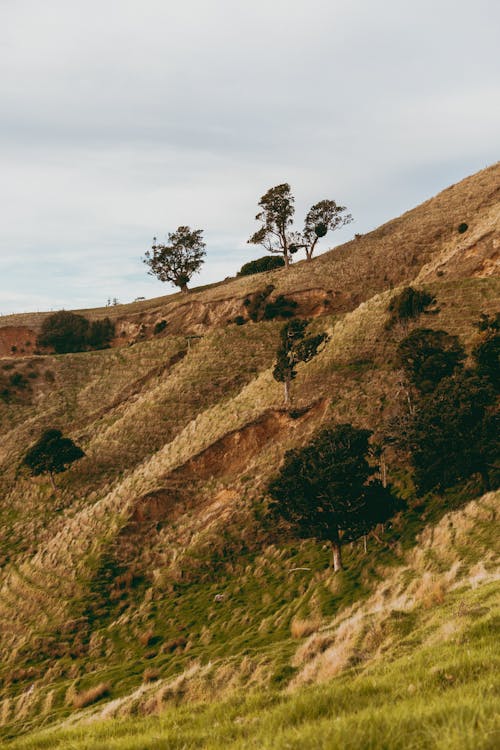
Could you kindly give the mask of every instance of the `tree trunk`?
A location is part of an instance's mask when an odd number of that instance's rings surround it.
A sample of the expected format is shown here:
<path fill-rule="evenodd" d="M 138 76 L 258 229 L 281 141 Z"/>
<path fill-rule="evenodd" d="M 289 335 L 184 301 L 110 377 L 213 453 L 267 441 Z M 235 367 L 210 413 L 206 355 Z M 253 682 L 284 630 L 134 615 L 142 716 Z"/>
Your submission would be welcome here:
<path fill-rule="evenodd" d="M 286 379 L 284 382 L 284 398 L 285 406 L 288 406 L 290 403 L 290 380 Z"/>
<path fill-rule="evenodd" d="M 284 251 L 283 254 L 284 259 L 286 268 L 289 268 L 290 261 L 289 256 L 287 251 Z"/>
<path fill-rule="evenodd" d="M 50 481 L 52 486 L 53 490 L 57 492 L 57 486 L 54 479 L 53 472 L 49 472 Z"/>
<path fill-rule="evenodd" d="M 341 550 L 341 545 L 339 540 L 337 536 L 337 539 L 331 541 L 332 551 L 332 561 L 334 572 L 337 572 L 344 569 L 343 568 Z"/>
<path fill-rule="evenodd" d="M 181 284 L 180 287 L 181 292 L 184 293 L 188 293 L 188 288 L 187 284 Z"/>
<path fill-rule="evenodd" d="M 387 470 L 385 457 L 383 453 L 382 454 L 380 460 L 380 471 L 382 484 L 385 489 L 387 486 Z"/>

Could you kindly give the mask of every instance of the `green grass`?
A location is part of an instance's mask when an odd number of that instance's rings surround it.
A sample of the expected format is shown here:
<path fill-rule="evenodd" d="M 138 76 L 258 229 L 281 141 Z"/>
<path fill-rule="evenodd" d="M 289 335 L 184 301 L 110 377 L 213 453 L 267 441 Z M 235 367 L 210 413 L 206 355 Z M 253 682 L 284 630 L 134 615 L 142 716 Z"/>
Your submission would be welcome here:
<path fill-rule="evenodd" d="M 227 699 L 169 706 L 158 716 L 108 720 L 84 720 L 73 728 L 64 729 L 60 726 L 6 743 L 8 750 L 24 750 L 70 748 L 74 750 L 125 750 L 182 749 L 255 748 L 283 750 L 293 748 L 297 750 L 341 748 L 399 750 L 403 747 L 412 750 L 489 750 L 498 747 L 500 729 L 498 703 L 500 661 L 496 647 L 496 627 L 499 609 L 493 585 L 474 591 L 461 591 L 433 611 L 430 621 L 422 616 L 413 623 L 413 634 L 422 638 L 459 614 L 464 624 L 454 636 L 430 646 L 424 643 L 408 652 L 400 642 L 390 651 L 364 668 L 354 668 L 326 683 L 289 691 L 257 689 L 246 694 L 238 692 Z"/>

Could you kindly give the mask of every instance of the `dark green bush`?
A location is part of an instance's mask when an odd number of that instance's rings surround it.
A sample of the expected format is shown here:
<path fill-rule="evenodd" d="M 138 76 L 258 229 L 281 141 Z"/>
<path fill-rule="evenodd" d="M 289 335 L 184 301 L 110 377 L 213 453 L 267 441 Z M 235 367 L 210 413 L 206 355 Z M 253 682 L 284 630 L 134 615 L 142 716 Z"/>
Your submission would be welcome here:
<path fill-rule="evenodd" d="M 466 232 L 468 228 L 468 224 L 464 222 L 462 222 L 458 227 L 458 232 L 461 234 Z"/>
<path fill-rule="evenodd" d="M 389 328 L 397 322 L 402 322 L 416 318 L 425 311 L 431 304 L 435 303 L 435 297 L 425 290 L 417 290 L 409 286 L 400 291 L 402 292 L 391 299 L 388 309 L 390 316 L 385 327 Z"/>
<path fill-rule="evenodd" d="M 285 263 L 283 257 L 274 255 L 269 255 L 249 262 L 243 265 L 237 275 L 238 276 L 242 276 L 251 275 L 268 271 L 278 268 L 284 267 Z"/>
<path fill-rule="evenodd" d="M 109 347 L 111 341 L 114 337 L 115 333 L 115 325 L 107 316 L 106 318 L 93 321 L 90 325 L 87 338 L 87 343 L 90 348 L 95 349 L 101 349 Z"/>
<path fill-rule="evenodd" d="M 154 335 L 157 335 L 163 332 L 166 328 L 168 324 L 166 320 L 162 320 L 157 322 L 154 327 L 153 332 Z"/>
<path fill-rule="evenodd" d="M 53 347 L 56 353 L 69 353 L 83 351 L 87 349 L 100 349 L 108 347 L 115 334 L 115 324 L 108 318 L 96 320 L 91 323 L 82 315 L 63 310 L 55 313 L 45 318 L 42 324 L 41 332 L 37 340 L 38 345 L 44 347 Z"/>
<path fill-rule="evenodd" d="M 45 318 L 42 324 L 41 332 L 38 338 L 37 342 L 39 346 L 48 347 L 53 347 L 56 353 L 63 353 L 76 352 L 84 350 L 86 345 L 89 328 L 89 321 L 83 316 L 65 310 L 61 310 Z"/>
<path fill-rule="evenodd" d="M 279 295 L 275 300 L 266 304 L 264 309 L 263 316 L 263 320 L 272 320 L 279 318 L 285 319 L 293 317 L 295 315 L 298 304 L 297 302 L 283 295 Z"/>

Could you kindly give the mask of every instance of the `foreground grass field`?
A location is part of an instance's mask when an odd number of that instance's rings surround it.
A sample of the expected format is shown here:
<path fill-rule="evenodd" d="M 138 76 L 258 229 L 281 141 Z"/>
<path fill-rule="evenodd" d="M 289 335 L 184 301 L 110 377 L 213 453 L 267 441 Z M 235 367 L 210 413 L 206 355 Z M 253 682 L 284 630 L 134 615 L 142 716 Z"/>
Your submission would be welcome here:
<path fill-rule="evenodd" d="M 261 690 L 244 695 L 240 693 L 224 701 L 173 705 L 158 716 L 103 721 L 90 715 L 72 728 L 54 728 L 5 744 L 9 750 L 31 750 L 46 748 L 81 750 L 176 750 L 232 748 L 320 749 L 339 748 L 409 750 L 435 748 L 441 750 L 489 750 L 498 747 L 500 739 L 498 705 L 500 660 L 496 646 L 496 631 L 500 615 L 495 583 L 468 590 L 458 589 L 428 616 L 421 617 L 408 637 L 395 644 L 390 652 L 359 669 L 355 667 L 329 682 L 292 691 Z"/>

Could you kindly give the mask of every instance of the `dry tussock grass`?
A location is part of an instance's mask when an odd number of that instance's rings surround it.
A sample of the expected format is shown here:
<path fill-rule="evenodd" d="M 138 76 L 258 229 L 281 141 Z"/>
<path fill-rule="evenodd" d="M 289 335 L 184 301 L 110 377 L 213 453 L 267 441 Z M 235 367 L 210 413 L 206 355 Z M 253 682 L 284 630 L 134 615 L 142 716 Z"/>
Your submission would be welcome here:
<path fill-rule="evenodd" d="M 67 700 L 71 699 L 71 703 L 74 708 L 79 709 L 86 707 L 109 695 L 111 686 L 109 682 L 102 682 L 97 685 L 80 692 L 75 690 L 71 692 L 70 696 L 67 696 Z"/>
<path fill-rule="evenodd" d="M 295 618 L 291 621 L 290 630 L 292 637 L 296 639 L 301 639 L 314 633 L 321 627 L 321 618 L 317 616 L 302 619 L 300 618 Z"/>
<path fill-rule="evenodd" d="M 409 612 L 416 608 L 429 609 L 444 602 L 447 591 L 460 586 L 474 586 L 478 575 L 481 582 L 497 580 L 500 576 L 497 557 L 492 554 L 487 568 L 463 559 L 463 550 L 480 523 L 494 519 L 500 495 L 498 491 L 489 493 L 460 510 L 447 514 L 432 528 L 428 528 L 420 535 L 418 547 L 407 553 L 405 563 L 396 569 L 387 569 L 383 582 L 365 602 L 354 604 L 335 618 L 327 630 L 313 635 L 294 652 L 293 664 L 301 668 L 290 684 L 291 688 L 307 683 L 328 679 L 355 662 L 383 649 L 390 644 L 393 637 L 387 625 L 394 612 Z M 451 622 L 432 637 L 446 639 L 454 636 L 460 630 L 455 621 Z M 409 572 L 413 574 L 412 583 L 406 584 Z"/>

